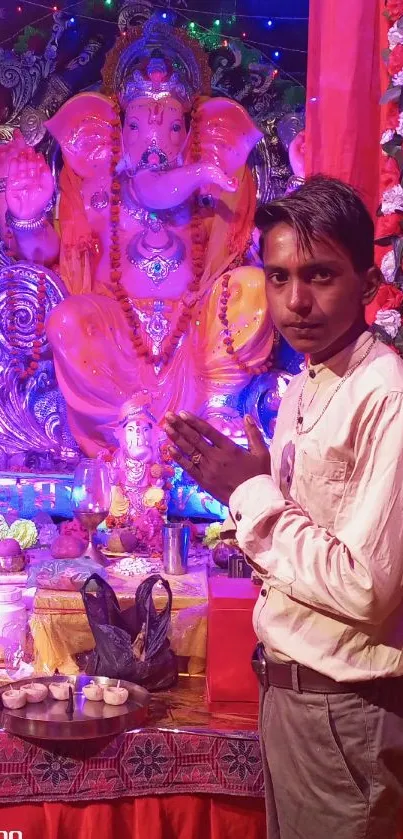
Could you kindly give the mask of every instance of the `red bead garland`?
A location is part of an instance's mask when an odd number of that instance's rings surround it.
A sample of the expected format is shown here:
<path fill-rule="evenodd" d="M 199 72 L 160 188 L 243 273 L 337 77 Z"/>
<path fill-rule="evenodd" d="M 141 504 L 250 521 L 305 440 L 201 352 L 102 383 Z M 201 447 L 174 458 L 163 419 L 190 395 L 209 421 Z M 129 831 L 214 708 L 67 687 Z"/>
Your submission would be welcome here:
<path fill-rule="evenodd" d="M 171 336 L 164 344 L 162 352 L 155 356 L 150 352 L 141 335 L 141 322 L 122 283 L 121 256 L 119 228 L 120 228 L 120 183 L 116 176 L 116 167 L 120 159 L 121 147 L 121 128 L 119 103 L 114 99 L 115 118 L 112 122 L 111 147 L 111 201 L 110 208 L 111 232 L 110 255 L 110 279 L 115 298 L 120 304 L 131 331 L 131 342 L 138 357 L 153 365 L 166 365 L 172 357 L 183 335 L 188 332 L 195 308 L 200 299 L 201 280 L 204 272 L 204 259 L 205 249 L 203 231 L 203 224 L 199 211 L 194 210 L 190 224 L 192 249 L 191 254 L 193 279 L 189 282 L 185 299 L 180 306 L 178 319 Z M 230 274 L 226 273 L 223 278 L 222 292 L 220 302 L 219 318 L 224 328 L 224 342 L 227 353 L 233 357 L 239 368 L 253 375 L 268 371 L 268 364 L 249 367 L 237 358 L 229 325 L 227 308 L 230 295 L 229 288 Z M 200 132 L 201 115 L 198 109 L 202 100 L 202 96 L 197 96 L 194 101 L 192 112 L 192 140 L 191 156 L 193 162 L 200 162 L 202 155 L 202 146 Z M 229 267 L 230 271 L 242 264 L 242 257 L 233 261 Z"/>
<path fill-rule="evenodd" d="M 112 152 L 110 169 L 111 177 L 111 203 L 110 208 L 111 232 L 110 255 L 110 279 L 115 298 L 119 302 L 131 331 L 131 342 L 138 357 L 153 365 L 166 365 L 172 357 L 183 335 L 188 332 L 195 305 L 199 300 L 201 281 L 204 270 L 204 254 L 202 220 L 198 211 L 194 211 L 191 222 L 192 261 L 193 277 L 188 286 L 185 299 L 180 306 L 177 322 L 171 336 L 163 346 L 162 352 L 157 355 L 151 353 L 142 337 L 140 320 L 122 283 L 120 236 L 120 183 L 116 176 L 116 167 L 120 157 L 121 139 L 120 108 L 116 98 L 114 102 L 115 118 L 112 122 L 111 145 Z M 201 158 L 201 144 L 199 127 L 200 117 L 196 112 L 202 97 L 196 97 L 193 108 L 192 121 L 193 133 L 192 158 L 195 163 Z"/>
<path fill-rule="evenodd" d="M 218 316 L 223 326 L 223 342 L 226 349 L 226 353 L 232 357 L 240 369 L 248 373 L 253 376 L 267 372 L 270 366 L 269 362 L 259 365 L 255 365 L 249 366 L 237 357 L 228 317 L 228 304 L 231 293 L 229 289 L 231 274 L 227 272 L 223 275 L 221 296 L 220 294 L 219 314 Z"/>

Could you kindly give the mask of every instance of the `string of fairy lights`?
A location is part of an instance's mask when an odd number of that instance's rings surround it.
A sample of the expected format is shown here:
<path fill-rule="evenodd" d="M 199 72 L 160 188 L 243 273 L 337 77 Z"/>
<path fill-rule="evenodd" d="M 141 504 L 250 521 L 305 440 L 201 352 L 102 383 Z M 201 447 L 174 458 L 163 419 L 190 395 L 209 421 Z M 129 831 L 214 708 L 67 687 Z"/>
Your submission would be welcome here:
<path fill-rule="evenodd" d="M 237 12 L 227 16 L 228 22 L 232 22 L 236 19 L 261 20 L 269 27 L 273 26 L 274 21 L 293 21 L 297 22 L 308 21 L 308 16 L 287 16 L 277 15 L 271 18 L 269 14 L 260 15 Z M 169 12 L 177 12 L 186 7 L 187 12 L 211 17 L 211 12 L 205 9 L 197 8 L 190 8 L 179 2 L 177 7 L 170 4 L 165 4 L 153 3 L 152 6 L 157 10 L 162 10 L 163 14 L 168 15 Z M 34 0 L 23 0 L 23 2 L 16 4 L 16 10 L 21 13 L 23 5 L 44 9 L 50 11 L 62 10 L 64 6 L 58 5 L 45 4 Z M 116 0 L 92 0 L 94 6 L 97 3 L 107 8 L 116 7 Z M 82 4 L 85 0 L 68 4 L 68 8 Z"/>
<path fill-rule="evenodd" d="M 255 40 L 248 36 L 247 27 L 248 22 L 261 23 L 266 31 L 274 32 L 277 23 L 292 22 L 307 23 L 308 17 L 273 16 L 258 14 L 233 13 L 213 17 L 210 10 L 187 7 L 182 0 L 178 0 L 177 5 L 168 4 L 148 3 L 153 11 L 161 14 L 161 18 L 173 24 L 178 17 L 188 30 L 190 35 L 195 38 L 208 50 L 214 50 L 221 46 L 226 47 L 230 41 L 240 40 L 252 49 L 258 48 L 263 57 L 277 65 L 281 60 L 282 52 L 306 54 L 307 50 L 289 46 L 279 46 L 266 40 Z M 102 10 L 117 16 L 118 5 L 117 0 L 78 0 L 69 4 L 40 2 L 40 0 L 21 0 L 11 4 L 8 0 L 7 10 L 0 8 L 0 17 L 23 16 L 25 8 L 42 10 L 47 13 L 28 23 L 31 29 L 54 15 L 58 11 L 71 15 L 69 22 L 74 27 L 79 19 L 109 23 L 114 22 L 113 17 L 102 17 Z M 0 47 L 11 43 L 26 29 L 27 24 L 0 42 Z M 299 80 L 287 72 L 287 74 L 296 84 L 300 84 Z M 193 16 L 203 20 L 203 24 L 195 20 Z M 271 50 L 270 55 L 262 50 Z M 240 27 L 241 31 L 235 32 Z"/>

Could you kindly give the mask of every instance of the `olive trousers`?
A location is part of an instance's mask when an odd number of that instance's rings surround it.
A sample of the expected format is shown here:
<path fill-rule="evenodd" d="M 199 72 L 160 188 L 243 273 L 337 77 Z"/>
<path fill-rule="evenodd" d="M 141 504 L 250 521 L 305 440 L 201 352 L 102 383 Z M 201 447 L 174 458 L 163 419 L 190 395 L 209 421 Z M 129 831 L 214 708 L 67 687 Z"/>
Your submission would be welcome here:
<path fill-rule="evenodd" d="M 322 694 L 281 689 L 271 686 L 265 691 L 261 687 L 259 727 L 265 782 L 268 839 L 395 839 L 403 794 L 403 679 L 376 680 L 361 694 Z"/>

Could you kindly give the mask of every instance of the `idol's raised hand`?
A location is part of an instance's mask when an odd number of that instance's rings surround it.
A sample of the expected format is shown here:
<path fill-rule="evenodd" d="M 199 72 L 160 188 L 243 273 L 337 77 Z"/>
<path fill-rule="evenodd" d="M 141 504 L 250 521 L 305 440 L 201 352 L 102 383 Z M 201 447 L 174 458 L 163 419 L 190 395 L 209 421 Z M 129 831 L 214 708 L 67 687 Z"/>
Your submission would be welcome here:
<path fill-rule="evenodd" d="M 245 417 L 245 428 L 250 450 L 243 449 L 204 421 L 186 412 L 180 412 L 179 416 L 167 412 L 165 426 L 165 431 L 174 445 L 171 449 L 172 457 L 198 484 L 223 504 L 227 504 L 232 493 L 242 482 L 261 474 L 271 474 L 270 455 L 263 438 L 251 417 Z"/>
<path fill-rule="evenodd" d="M 35 218 L 43 212 L 52 197 L 54 189 L 54 180 L 49 167 L 41 154 L 36 153 L 33 148 L 26 145 L 17 149 L 15 156 L 11 159 L 6 184 L 6 200 L 7 206 L 12 215 L 18 219 L 23 220 Z"/>

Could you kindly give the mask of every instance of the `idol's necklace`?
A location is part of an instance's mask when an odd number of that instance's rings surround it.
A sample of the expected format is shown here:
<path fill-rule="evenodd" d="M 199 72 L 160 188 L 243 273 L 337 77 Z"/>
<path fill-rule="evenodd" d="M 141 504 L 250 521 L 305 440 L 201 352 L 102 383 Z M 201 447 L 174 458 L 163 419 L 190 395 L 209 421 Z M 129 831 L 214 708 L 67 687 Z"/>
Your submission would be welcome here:
<path fill-rule="evenodd" d="M 366 359 L 374 346 L 377 338 L 373 337 L 366 351 L 361 357 L 346 373 L 340 380 L 338 384 L 329 397 L 318 416 L 310 425 L 305 428 L 303 424 L 302 406 L 304 393 L 309 374 L 305 377 L 298 400 L 297 410 L 296 431 L 298 435 L 308 434 L 317 424 L 325 413 L 331 402 L 344 383 Z"/>
<path fill-rule="evenodd" d="M 143 230 L 132 237 L 127 245 L 126 254 L 129 262 L 141 270 L 158 286 L 166 279 L 171 271 L 176 271 L 184 260 L 186 252 L 185 246 L 179 236 L 171 229 L 167 230 L 165 225 L 177 221 L 178 214 L 185 215 L 186 220 L 190 222 L 190 208 L 184 203 L 179 207 L 162 211 L 147 210 L 139 205 L 130 193 L 127 175 L 121 178 L 120 192 L 122 204 L 130 216 L 134 217 L 141 223 Z M 153 234 L 163 235 L 164 239 L 162 243 L 156 244 L 152 242 Z"/>

